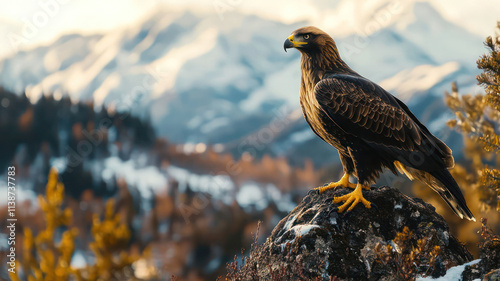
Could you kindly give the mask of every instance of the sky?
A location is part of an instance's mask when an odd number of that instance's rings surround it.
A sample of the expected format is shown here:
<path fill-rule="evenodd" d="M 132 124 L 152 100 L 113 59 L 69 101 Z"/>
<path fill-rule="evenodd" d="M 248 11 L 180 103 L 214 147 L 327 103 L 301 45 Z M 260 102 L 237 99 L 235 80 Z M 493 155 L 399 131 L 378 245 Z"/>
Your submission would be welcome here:
<path fill-rule="evenodd" d="M 0 58 L 24 49 L 28 49 L 43 44 L 48 44 L 62 35 L 76 32 L 86 34 L 105 32 L 126 25 L 130 25 L 144 17 L 160 6 L 165 6 L 168 10 L 177 11 L 187 10 L 222 17 L 224 12 L 231 11 L 257 15 L 289 23 L 301 20 L 306 20 L 324 28 L 342 26 L 342 22 L 349 19 L 348 12 L 360 10 L 370 11 L 370 7 L 386 2 L 406 2 L 401 0 L 352 0 L 348 1 L 334 0 L 277 0 L 273 1 L 263 0 L 108 0 L 104 1 L 92 0 L 0 0 L 0 36 L 6 44 L 0 44 Z M 496 20 L 500 20 L 500 2 L 496 0 L 480 0 L 476 1 L 466 0 L 428 0 L 447 19 L 464 27 L 470 31 L 484 37 L 492 33 Z"/>

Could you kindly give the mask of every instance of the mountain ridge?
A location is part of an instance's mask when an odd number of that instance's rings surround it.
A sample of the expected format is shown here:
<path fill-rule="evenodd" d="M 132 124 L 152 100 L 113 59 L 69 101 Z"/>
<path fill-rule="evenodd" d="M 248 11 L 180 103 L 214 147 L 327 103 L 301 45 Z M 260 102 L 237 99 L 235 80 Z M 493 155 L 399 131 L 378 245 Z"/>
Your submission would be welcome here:
<path fill-rule="evenodd" d="M 31 100 L 35 100 L 44 92 L 63 92 L 78 100 L 94 99 L 95 107 L 104 104 L 135 112 L 148 112 L 159 134 L 179 143 L 195 143 L 228 144 L 227 150 L 240 156 L 244 151 L 234 149 L 234 144 L 269 127 L 271 120 L 288 120 L 275 114 L 275 109 L 286 108 L 291 112 L 298 109 L 299 69 L 299 56 L 297 52 L 283 53 L 282 42 L 292 30 L 308 23 L 302 22 L 287 24 L 233 11 L 225 14 L 223 21 L 216 17 L 205 17 L 189 12 L 174 14 L 161 10 L 135 25 L 124 27 L 114 32 L 95 35 L 67 35 L 49 45 L 18 53 L 0 62 L 0 85 L 20 93 L 26 88 Z M 356 34 L 335 38 L 342 56 L 351 67 L 369 79 L 379 82 L 395 95 L 403 98 L 412 110 L 424 113 L 425 97 L 429 95 L 440 96 L 452 81 L 459 79 L 458 84 L 466 89 L 472 89 L 476 68 L 470 64 L 480 54 L 470 46 L 482 47 L 481 38 L 445 20 L 430 4 L 416 1 L 404 7 L 391 23 L 366 36 Z M 277 137 L 264 144 L 268 147 L 259 151 L 270 151 L 274 154 L 293 157 L 302 145 L 311 146 L 311 138 L 304 134 L 300 137 L 296 134 L 306 129 L 306 123 L 293 119 L 286 128 L 273 132 Z M 467 41 L 463 48 L 449 52 L 451 46 L 459 46 L 463 39 Z M 291 150 L 279 148 L 285 142 Z M 426 43 L 425 35 L 434 39 Z M 308 156 L 303 154 L 297 161 Z M 452 31 L 448 35 L 443 29 Z M 314 159 L 318 163 L 324 160 Z"/>

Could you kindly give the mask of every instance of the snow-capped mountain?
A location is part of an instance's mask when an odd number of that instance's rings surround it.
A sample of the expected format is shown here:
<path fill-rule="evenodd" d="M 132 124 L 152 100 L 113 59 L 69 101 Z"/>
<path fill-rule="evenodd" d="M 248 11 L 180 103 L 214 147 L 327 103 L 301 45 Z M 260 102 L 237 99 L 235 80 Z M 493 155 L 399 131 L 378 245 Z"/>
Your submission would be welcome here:
<path fill-rule="evenodd" d="M 235 12 L 225 14 L 223 20 L 213 15 L 194 14 L 190 12 L 172 13 L 167 10 L 160 10 L 149 18 L 132 26 L 127 26 L 109 33 L 89 36 L 74 34 L 64 36 L 50 45 L 19 53 L 0 61 L 0 86 L 21 93 L 27 86 L 30 98 L 36 99 L 44 92 L 68 93 L 74 99 L 93 99 L 96 105 L 106 104 L 114 106 L 119 110 L 145 111 L 149 113 L 159 133 L 175 142 L 201 142 L 226 144 L 226 148 L 240 154 L 250 147 L 258 152 L 292 156 L 301 158 L 315 154 L 325 162 L 336 153 L 313 136 L 300 116 L 298 103 L 299 75 L 299 54 L 293 50 L 287 53 L 283 52 L 282 42 L 294 29 L 310 23 L 304 22 L 289 24 Z M 423 120 L 424 123 L 442 119 L 443 110 L 426 114 L 429 99 L 439 103 L 444 89 L 450 88 L 450 81 L 457 81 L 460 86 L 473 87 L 476 71 L 474 61 L 482 52 L 482 38 L 447 21 L 428 2 L 408 2 L 371 32 L 351 32 L 335 38 L 342 57 L 357 72 L 376 82 L 404 100 L 419 115 L 432 116 L 432 120 Z M 377 20 L 376 16 L 388 9 L 388 3 L 374 7 L 372 13 L 360 13 L 361 30 Z M 348 1 L 337 2 L 330 9 L 347 7 Z M 438 131 L 443 126 L 443 122 L 431 128 Z M 248 136 L 253 136 L 257 143 L 247 141 Z M 326 29 L 328 33 L 335 35 L 335 30 Z M 304 150 L 304 145 L 315 150 Z M 274 122 L 281 125 L 272 127 Z"/>

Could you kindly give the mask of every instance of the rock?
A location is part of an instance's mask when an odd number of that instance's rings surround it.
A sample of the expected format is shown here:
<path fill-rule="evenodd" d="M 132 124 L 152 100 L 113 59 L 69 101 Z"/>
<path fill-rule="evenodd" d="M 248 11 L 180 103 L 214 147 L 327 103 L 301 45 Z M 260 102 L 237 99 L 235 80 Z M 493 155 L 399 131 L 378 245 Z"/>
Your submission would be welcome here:
<path fill-rule="evenodd" d="M 229 278 L 233 280 L 404 280 L 420 275 L 436 277 L 444 275 L 448 268 L 473 260 L 471 254 L 449 232 L 448 226 L 444 219 L 435 212 L 435 208 L 419 199 L 409 197 L 390 187 L 382 187 L 363 192 L 365 198 L 372 202 L 372 209 L 366 209 L 361 203 L 350 212 L 345 214 L 336 212 L 336 205 L 332 203 L 333 197 L 344 195 L 352 190 L 341 188 L 328 191 L 320 195 L 313 191 L 309 192 L 298 206 L 279 222 L 266 242 L 255 248 L 242 266 Z"/>
<path fill-rule="evenodd" d="M 484 276 L 483 281 L 500 281 L 500 269 L 496 269 L 498 270 L 494 270 Z"/>
<path fill-rule="evenodd" d="M 486 227 L 486 222 L 487 221 L 483 220 L 483 227 L 481 235 L 484 240 L 480 245 L 480 262 L 474 265 L 466 267 L 462 276 L 462 280 L 467 281 L 478 279 L 483 277 L 483 280 L 496 280 L 500 281 L 500 236 L 493 234 L 491 230 Z"/>

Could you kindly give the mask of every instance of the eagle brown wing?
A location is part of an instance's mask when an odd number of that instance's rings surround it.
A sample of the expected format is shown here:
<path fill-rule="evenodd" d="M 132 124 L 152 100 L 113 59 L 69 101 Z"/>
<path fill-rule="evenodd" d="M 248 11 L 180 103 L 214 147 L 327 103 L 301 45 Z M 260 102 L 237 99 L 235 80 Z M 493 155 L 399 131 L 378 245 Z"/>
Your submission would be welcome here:
<path fill-rule="evenodd" d="M 369 143 L 375 143 L 381 145 L 389 146 L 411 151 L 420 145 L 422 140 L 421 132 L 419 127 L 398 103 L 395 98 L 380 87 L 369 80 L 359 77 L 341 74 L 327 76 L 316 84 L 314 91 L 316 98 L 323 112 L 338 126 L 346 133 L 354 135 Z"/>

